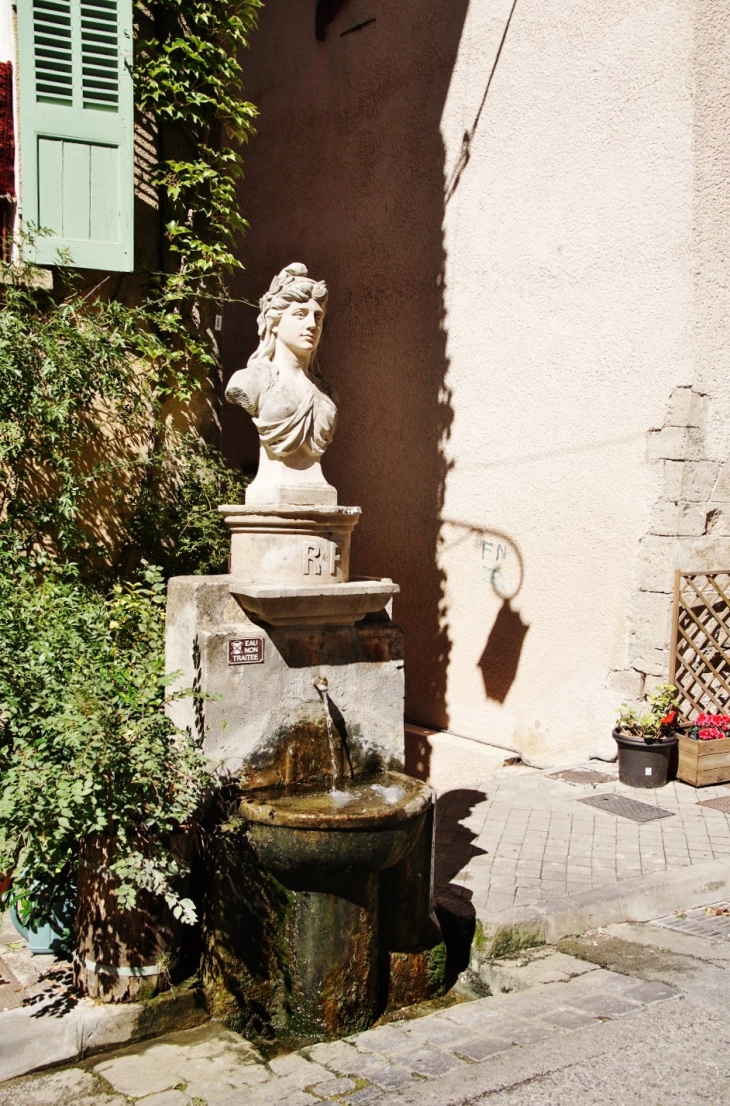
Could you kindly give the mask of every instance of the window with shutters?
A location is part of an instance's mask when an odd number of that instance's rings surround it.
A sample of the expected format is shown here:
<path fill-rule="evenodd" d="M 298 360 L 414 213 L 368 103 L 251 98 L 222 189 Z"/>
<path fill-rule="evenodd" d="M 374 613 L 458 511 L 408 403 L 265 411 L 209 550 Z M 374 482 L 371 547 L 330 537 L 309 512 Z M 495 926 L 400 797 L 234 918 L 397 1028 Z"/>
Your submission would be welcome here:
<path fill-rule="evenodd" d="M 132 0 L 18 0 L 18 35 L 20 82 L 20 202 L 23 221 L 49 230 L 51 235 L 38 237 L 35 246 L 36 260 L 42 264 L 55 264 L 59 250 L 66 251 L 73 266 L 126 271 L 133 269 L 133 151 Z"/>

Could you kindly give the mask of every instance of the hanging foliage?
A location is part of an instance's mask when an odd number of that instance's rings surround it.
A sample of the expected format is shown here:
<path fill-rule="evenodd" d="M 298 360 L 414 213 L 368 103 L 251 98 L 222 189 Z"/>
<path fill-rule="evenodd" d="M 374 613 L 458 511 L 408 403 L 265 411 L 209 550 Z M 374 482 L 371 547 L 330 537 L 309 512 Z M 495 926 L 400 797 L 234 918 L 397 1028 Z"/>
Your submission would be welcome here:
<path fill-rule="evenodd" d="M 141 115 L 153 117 L 159 129 L 160 158 L 152 180 L 161 192 L 165 234 L 169 251 L 179 261 L 176 274 L 166 282 L 169 297 L 192 291 L 199 295 L 222 295 L 224 274 L 240 266 L 233 250 L 236 238 L 248 225 L 239 212 L 236 185 L 242 173 L 241 147 L 254 133 L 255 106 L 242 97 L 242 70 L 239 58 L 255 25 L 261 0 L 156 0 L 152 3 L 137 2 L 136 8 L 135 75 L 136 100 Z"/>
<path fill-rule="evenodd" d="M 31 265 L 0 265 L 0 872 L 14 877 L 8 897 L 43 915 L 55 895 L 72 883 L 82 840 L 102 832 L 112 844 L 121 903 L 133 907 L 137 889 L 157 891 L 188 922 L 195 918 L 194 904 L 179 895 L 180 862 L 166 847 L 171 834 L 192 829 L 212 779 L 205 768 L 197 735 L 177 731 L 167 717 L 164 654 L 165 578 L 171 574 L 225 571 L 227 535 L 215 505 L 241 497 L 243 481 L 179 411 L 217 364 L 217 352 L 205 316 L 207 306 L 226 297 L 225 278 L 236 266 L 235 241 L 246 225 L 238 210 L 236 186 L 241 173 L 240 145 L 252 134 L 256 109 L 243 97 L 239 56 L 255 24 L 259 0 L 157 0 L 136 5 L 135 80 L 138 113 L 157 129 L 159 157 L 151 181 L 159 189 L 164 259 L 163 271 L 146 275 L 146 293 L 131 305 L 108 294 L 108 283 L 85 293 L 66 270 L 64 291 L 56 296 L 38 289 L 37 271 Z"/>

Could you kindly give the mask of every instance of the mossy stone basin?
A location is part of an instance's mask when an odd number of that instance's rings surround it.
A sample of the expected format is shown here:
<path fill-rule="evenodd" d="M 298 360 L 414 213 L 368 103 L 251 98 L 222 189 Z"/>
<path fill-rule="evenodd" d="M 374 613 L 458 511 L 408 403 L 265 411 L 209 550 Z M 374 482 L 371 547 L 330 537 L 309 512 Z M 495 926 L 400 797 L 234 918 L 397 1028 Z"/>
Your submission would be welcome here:
<path fill-rule="evenodd" d="M 409 852 L 418 838 L 433 798 L 433 791 L 422 782 L 396 772 L 384 772 L 364 779 L 339 783 L 334 790 L 318 787 L 274 788 L 250 792 L 240 800 L 240 815 L 248 825 L 247 834 L 254 850 L 264 865 L 279 873 L 313 871 L 374 873 L 394 865 Z"/>

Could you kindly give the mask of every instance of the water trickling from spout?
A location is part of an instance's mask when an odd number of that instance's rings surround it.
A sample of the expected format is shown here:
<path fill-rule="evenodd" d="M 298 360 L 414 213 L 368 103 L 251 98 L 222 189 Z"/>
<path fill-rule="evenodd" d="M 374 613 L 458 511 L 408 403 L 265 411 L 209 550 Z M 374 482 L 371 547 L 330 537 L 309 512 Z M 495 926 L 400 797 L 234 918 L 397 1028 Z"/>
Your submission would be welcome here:
<path fill-rule="evenodd" d="M 328 682 L 326 677 L 319 676 L 313 681 L 313 685 L 320 696 L 324 709 L 326 729 L 328 739 L 332 772 L 332 780 L 331 791 L 335 792 L 339 774 L 337 768 L 336 752 L 334 736 L 334 725 L 330 710 L 328 698 Z"/>

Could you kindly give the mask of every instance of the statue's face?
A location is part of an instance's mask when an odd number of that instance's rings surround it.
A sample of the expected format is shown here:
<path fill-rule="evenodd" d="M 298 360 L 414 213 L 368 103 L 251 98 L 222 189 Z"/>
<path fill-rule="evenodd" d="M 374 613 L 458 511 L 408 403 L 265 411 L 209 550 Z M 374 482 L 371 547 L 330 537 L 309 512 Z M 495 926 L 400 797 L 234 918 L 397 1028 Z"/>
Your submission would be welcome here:
<path fill-rule="evenodd" d="M 324 314 L 322 306 L 313 299 L 305 303 L 292 303 L 286 308 L 274 330 L 277 339 L 299 356 L 311 354 L 316 348 L 320 339 Z"/>

